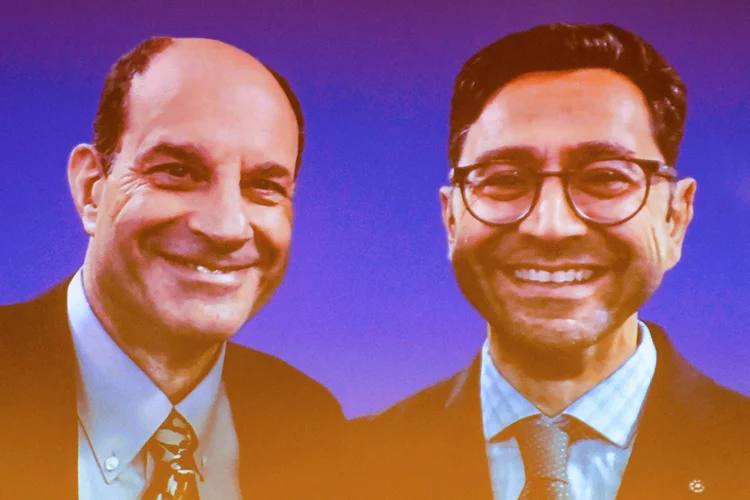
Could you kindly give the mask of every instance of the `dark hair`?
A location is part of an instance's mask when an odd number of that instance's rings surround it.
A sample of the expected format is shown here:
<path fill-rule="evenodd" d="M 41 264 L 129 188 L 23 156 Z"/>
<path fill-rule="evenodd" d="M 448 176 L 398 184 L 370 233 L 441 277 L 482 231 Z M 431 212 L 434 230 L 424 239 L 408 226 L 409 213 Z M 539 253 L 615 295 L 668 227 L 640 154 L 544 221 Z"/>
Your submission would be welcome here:
<path fill-rule="evenodd" d="M 93 126 L 93 143 L 96 149 L 100 153 L 102 164 L 105 174 L 109 173 L 114 156 L 119 151 L 121 138 L 126 127 L 128 108 L 128 96 L 133 78 L 137 75 L 143 73 L 154 56 L 162 52 L 175 41 L 169 37 L 153 37 L 142 42 L 131 51 L 118 59 L 106 76 Z"/>
<path fill-rule="evenodd" d="M 152 59 L 172 44 L 175 40 L 170 37 L 152 37 L 142 42 L 131 51 L 118 59 L 106 76 L 93 126 L 93 143 L 96 149 L 100 153 L 105 174 L 109 173 L 112 162 L 121 145 L 121 139 L 127 124 L 128 96 L 134 76 L 141 74 L 146 70 Z M 273 76 L 284 92 L 294 112 L 298 127 L 298 150 L 295 167 L 295 178 L 299 172 L 304 144 L 304 119 L 299 101 L 286 79 L 269 67 L 264 65 Z"/>
<path fill-rule="evenodd" d="M 636 34 L 611 24 L 596 25 L 582 24 L 547 24 L 506 36 L 479 51 L 465 63 L 456 79 L 451 105 L 448 157 L 454 167 L 460 158 L 468 128 L 477 120 L 488 100 L 501 88 L 516 78 L 531 72 L 559 71 L 589 68 L 606 68 L 621 73 L 635 83 L 645 95 L 650 112 L 654 137 L 667 163 L 674 166 L 683 135 L 686 116 L 686 87 L 678 73 L 650 44 Z"/>
<path fill-rule="evenodd" d="M 305 123 L 300 101 L 285 78 L 273 69 L 264 64 L 266 68 L 274 77 L 286 96 L 293 110 L 298 127 L 298 151 L 295 166 L 295 178 L 297 177 L 301 164 L 302 158 L 302 154 L 305 144 Z"/>

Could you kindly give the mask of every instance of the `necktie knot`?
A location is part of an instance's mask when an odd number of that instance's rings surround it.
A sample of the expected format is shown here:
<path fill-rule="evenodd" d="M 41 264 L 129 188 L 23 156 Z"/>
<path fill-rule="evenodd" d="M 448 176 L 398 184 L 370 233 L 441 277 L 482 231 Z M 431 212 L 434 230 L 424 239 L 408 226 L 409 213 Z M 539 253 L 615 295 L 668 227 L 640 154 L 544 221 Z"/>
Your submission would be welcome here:
<path fill-rule="evenodd" d="M 540 416 L 523 420 L 517 424 L 517 430 L 516 437 L 523 460 L 526 478 L 526 483 L 521 498 L 534 500 L 543 499 L 557 500 L 568 498 L 567 468 L 569 436 L 565 429 L 565 419 L 551 419 Z"/>
<path fill-rule="evenodd" d="M 190 424 L 174 409 L 169 416 L 158 430 L 153 435 L 147 446 L 155 461 L 153 478 L 143 497 L 144 500 L 189 500 L 198 499 L 197 478 L 202 478 L 195 462 L 194 453 L 198 446 L 198 440 Z"/>
<path fill-rule="evenodd" d="M 173 410 L 170 415 L 152 437 L 151 442 L 151 450 L 156 461 L 172 463 L 181 461 L 186 457 L 192 455 L 197 447 L 197 439 L 191 426 L 177 411 Z"/>

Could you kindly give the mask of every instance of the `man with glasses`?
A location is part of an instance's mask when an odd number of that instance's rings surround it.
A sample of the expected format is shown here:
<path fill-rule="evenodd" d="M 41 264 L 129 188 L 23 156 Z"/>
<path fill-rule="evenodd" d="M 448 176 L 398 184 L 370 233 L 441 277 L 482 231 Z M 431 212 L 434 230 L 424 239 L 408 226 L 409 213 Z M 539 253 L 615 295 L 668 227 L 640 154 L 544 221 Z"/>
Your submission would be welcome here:
<path fill-rule="evenodd" d="M 750 471 L 749 399 L 723 388 L 701 374 L 675 351 L 661 327 L 641 320 L 637 312 L 656 291 L 666 271 L 678 263 L 686 230 L 692 217 L 696 181 L 679 177 L 675 167 L 686 114 L 686 87 L 675 70 L 652 46 L 635 34 L 612 25 L 557 25 L 542 26 L 507 36 L 479 51 L 463 66 L 455 84 L 450 120 L 450 185 L 441 189 L 443 220 L 447 230 L 449 254 L 461 291 L 487 322 L 487 339 L 468 369 L 417 394 L 381 414 L 355 423 L 362 488 L 374 498 L 485 499 L 578 499 L 709 498 L 748 498 L 750 487 L 741 473 Z"/>

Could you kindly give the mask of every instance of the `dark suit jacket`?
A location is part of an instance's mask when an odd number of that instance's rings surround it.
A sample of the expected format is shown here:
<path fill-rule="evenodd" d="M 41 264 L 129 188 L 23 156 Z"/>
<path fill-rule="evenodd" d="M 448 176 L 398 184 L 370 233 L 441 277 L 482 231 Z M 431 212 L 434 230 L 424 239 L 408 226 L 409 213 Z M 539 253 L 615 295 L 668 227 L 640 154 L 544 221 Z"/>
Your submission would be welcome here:
<path fill-rule="evenodd" d="M 719 385 L 700 373 L 674 350 L 661 328 L 649 323 L 657 351 L 657 367 L 645 405 L 636 440 L 617 498 L 621 500 L 664 499 L 750 499 L 750 400 Z M 361 492 L 351 498 L 410 499 L 453 499 L 492 500 L 492 494 L 482 428 L 479 381 L 480 358 L 476 357 L 467 369 L 406 399 L 380 414 L 355 420 L 351 426 L 353 460 L 356 464 L 350 489 Z M 700 495 L 690 490 L 690 483 L 697 480 L 693 488 L 704 488 Z"/>
<path fill-rule="evenodd" d="M 77 499 L 77 467 L 78 445 L 76 385 L 77 367 L 67 316 L 66 283 L 29 302 L 0 308 L 0 499 Z M 331 498 L 329 479 L 333 471 L 329 469 L 331 454 L 344 420 L 340 405 L 324 387 L 282 361 L 271 356 L 230 343 L 226 353 L 223 378 L 231 406 L 240 448 L 240 480 L 243 497 L 251 499 L 280 499 Z"/>

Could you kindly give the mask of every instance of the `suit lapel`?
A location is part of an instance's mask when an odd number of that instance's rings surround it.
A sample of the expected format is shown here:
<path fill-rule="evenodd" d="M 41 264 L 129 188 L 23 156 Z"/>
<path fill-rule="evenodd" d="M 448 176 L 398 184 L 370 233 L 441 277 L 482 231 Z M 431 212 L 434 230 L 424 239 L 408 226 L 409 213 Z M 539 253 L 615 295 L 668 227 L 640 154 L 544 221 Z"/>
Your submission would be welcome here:
<path fill-rule="evenodd" d="M 231 408 L 240 451 L 239 472 L 240 488 L 245 498 L 279 498 L 284 480 L 280 478 L 291 464 L 282 463 L 280 453 L 288 443 L 287 435 L 289 428 L 285 423 L 287 418 L 304 418 L 299 415 L 292 415 L 275 394 L 279 391 L 291 391 L 291 387 L 285 387 L 285 380 L 279 380 L 280 375 L 266 364 L 263 356 L 251 350 L 229 343 L 227 347 L 223 377 Z"/>
<path fill-rule="evenodd" d="M 718 451 L 716 446 L 698 447 L 700 436 L 706 436 L 707 423 L 702 421 L 701 408 L 710 408 L 710 391 L 705 378 L 675 351 L 661 328 L 653 324 L 648 324 L 657 350 L 657 368 L 647 397 L 632 454 L 628 463 L 618 495 L 618 500 L 633 500 L 645 498 L 680 498 L 694 496 L 689 484 L 694 480 L 711 482 L 711 464 L 724 463 L 719 457 L 713 457 Z M 702 498 L 717 498 L 703 494 Z"/>
<path fill-rule="evenodd" d="M 240 487 L 244 497 L 265 500 L 299 498 L 336 498 L 330 494 L 330 452 L 343 418 L 331 395 L 316 383 L 277 359 L 230 343 L 227 347 L 223 377 L 232 412 L 240 449 L 239 472 Z"/>
<path fill-rule="evenodd" d="M 8 349 L 4 355 L 6 366 L 2 368 L 7 377 L 2 385 L 3 406 L 9 405 L 0 428 L 0 440 L 5 448 L 0 468 L 6 478 L 0 489 L 12 493 L 2 498 L 42 498 L 73 499 L 78 497 L 77 473 L 78 437 L 76 383 L 76 360 L 68 324 L 66 295 L 68 280 L 33 301 L 13 307 L 10 323 L 1 327 L 9 329 L 3 333 Z"/>
<path fill-rule="evenodd" d="M 442 431 L 442 435 L 445 440 L 445 446 L 441 453 L 446 462 L 445 468 L 439 467 L 434 470 L 445 473 L 446 483 L 443 487 L 446 492 L 455 492 L 457 496 L 449 495 L 448 498 L 467 498 L 492 500 L 492 490 L 482 425 L 479 379 L 481 360 L 477 355 L 468 368 L 454 377 L 453 383 L 445 404 L 445 427 Z"/>
<path fill-rule="evenodd" d="M 262 457 L 258 456 L 256 452 L 250 444 L 256 442 L 260 431 L 257 420 L 257 411 L 252 399 L 247 396 L 253 393 L 256 389 L 253 379 L 249 377 L 244 380 L 240 370 L 242 366 L 237 358 L 236 345 L 229 343 L 227 347 L 223 376 L 228 398 L 229 399 L 240 450 L 239 472 L 240 488 L 244 497 L 252 498 L 252 493 L 257 479 L 256 475 L 258 462 L 262 462 Z"/>
<path fill-rule="evenodd" d="M 479 381 L 480 359 L 478 355 L 466 369 L 404 400 L 380 414 L 356 419 L 350 423 L 350 436 L 347 443 L 349 459 L 345 467 L 354 465 L 353 472 L 346 471 L 344 478 L 353 478 L 349 487 L 351 493 L 344 498 L 365 498 L 375 500 L 391 498 L 407 498 L 417 500 L 452 500 L 457 499 L 492 500 L 492 491 L 482 426 Z"/>

